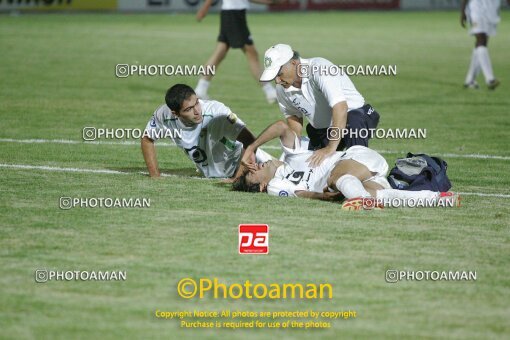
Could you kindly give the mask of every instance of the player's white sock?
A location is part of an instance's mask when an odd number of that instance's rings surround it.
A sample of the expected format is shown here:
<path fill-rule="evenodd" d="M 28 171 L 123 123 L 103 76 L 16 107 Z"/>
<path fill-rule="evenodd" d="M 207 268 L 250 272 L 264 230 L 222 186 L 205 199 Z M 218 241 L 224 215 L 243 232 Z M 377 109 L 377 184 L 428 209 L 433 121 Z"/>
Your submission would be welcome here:
<path fill-rule="evenodd" d="M 272 103 L 276 102 L 277 98 L 276 90 L 272 84 L 268 82 L 267 82 L 262 85 L 262 89 L 264 92 L 266 96 L 266 98 L 269 103 Z"/>
<path fill-rule="evenodd" d="M 200 78 L 195 89 L 195 92 L 198 98 L 199 97 L 201 99 L 208 99 L 208 94 L 207 96 L 208 89 L 210 85 L 210 81 L 206 80 L 207 79 Z"/>
<path fill-rule="evenodd" d="M 483 73 L 486 81 L 486 83 L 488 83 L 493 80 L 494 80 L 494 76 L 490 57 L 489 52 L 486 46 L 480 46 L 475 49 L 475 50 Z"/>
<path fill-rule="evenodd" d="M 469 84 L 473 82 L 476 78 L 480 70 L 480 63 L 477 56 L 476 49 L 473 49 L 472 56 L 470 64 L 467 75 L 466 74 L 465 84 Z"/>
<path fill-rule="evenodd" d="M 377 190 L 376 195 L 377 200 L 392 199 L 404 199 L 402 200 L 409 199 L 434 199 L 439 197 L 439 194 L 440 193 L 428 190 L 415 191 L 411 191 L 392 189 L 380 189 L 382 190 Z"/>
<path fill-rule="evenodd" d="M 337 189 L 348 199 L 360 197 L 371 197 L 370 193 L 365 189 L 362 183 L 359 179 L 352 175 L 343 175 L 337 180 L 335 184 Z"/>

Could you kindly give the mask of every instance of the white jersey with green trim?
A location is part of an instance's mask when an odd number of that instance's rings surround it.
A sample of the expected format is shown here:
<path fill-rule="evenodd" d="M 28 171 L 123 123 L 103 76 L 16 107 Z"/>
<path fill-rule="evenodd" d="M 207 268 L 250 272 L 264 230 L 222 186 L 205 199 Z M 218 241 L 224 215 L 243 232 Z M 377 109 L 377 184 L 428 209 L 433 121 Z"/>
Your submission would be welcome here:
<path fill-rule="evenodd" d="M 188 158 L 194 162 L 197 168 L 206 178 L 223 178 L 233 176 L 241 158 L 243 145 L 236 140 L 240 132 L 245 126 L 244 122 L 240 119 L 226 106 L 218 101 L 208 100 L 199 100 L 202 110 L 203 119 L 201 123 L 191 126 L 184 125 L 170 110 L 167 105 L 161 105 L 154 113 L 146 127 L 146 133 L 151 139 L 156 140 L 162 136 L 168 137 L 180 148 L 184 151 Z M 172 133 L 163 133 L 169 131 Z"/>

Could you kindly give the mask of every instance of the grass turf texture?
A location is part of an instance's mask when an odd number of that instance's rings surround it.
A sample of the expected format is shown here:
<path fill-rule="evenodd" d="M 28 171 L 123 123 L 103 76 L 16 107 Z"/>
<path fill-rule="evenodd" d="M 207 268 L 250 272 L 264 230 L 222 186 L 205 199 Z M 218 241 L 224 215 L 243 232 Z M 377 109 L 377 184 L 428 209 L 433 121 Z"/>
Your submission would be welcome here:
<path fill-rule="evenodd" d="M 389 209 L 379 212 L 345 213 L 335 204 L 230 192 L 216 181 L 190 178 L 194 167 L 176 147 L 158 147 L 159 163 L 164 172 L 181 175 L 154 181 L 136 173 L 146 169 L 138 145 L 46 144 L 1 143 L 0 163 L 122 170 L 131 175 L 87 174 L 1 168 L 0 233 L 1 270 L 0 338 L 147 338 L 167 336 L 174 338 L 265 338 L 277 336 L 284 338 L 384 338 L 407 337 L 502 338 L 510 332 L 508 322 L 510 293 L 509 198 L 466 196 L 461 209 Z M 390 164 L 405 152 L 508 155 L 510 64 L 506 61 L 510 51 L 510 15 L 504 12 L 497 36 L 489 42 L 495 73 L 503 83 L 496 91 L 466 91 L 461 88 L 474 40 L 459 27 L 457 12 L 409 13 L 328 13 L 250 14 L 249 24 L 260 54 L 273 43 L 288 42 L 305 57 L 321 56 L 340 64 L 397 64 L 398 77 L 353 77 L 356 87 L 381 114 L 380 128 L 427 128 L 426 140 L 373 140 L 371 148 L 396 152 L 385 156 Z M 114 78 L 114 64 L 202 64 L 212 51 L 218 28 L 218 16 L 211 15 L 199 25 L 191 15 L 89 15 L 40 15 L 2 16 L 0 22 L 0 44 L 2 51 L 0 90 L 1 138 L 31 139 L 35 138 L 80 140 L 83 126 L 143 128 L 170 85 L 181 81 L 195 86 L 196 78 L 144 77 Z M 329 330 L 201 330 L 180 329 L 178 321 L 155 319 L 154 310 L 190 310 L 357 310 L 357 319 L 333 322 Z M 329 282 L 335 287 L 333 300 L 185 300 L 177 296 L 176 283 L 183 277 L 218 277 L 222 283 L 264 282 Z M 276 106 L 268 106 L 258 86 L 251 78 L 243 54 L 234 49 L 220 67 L 209 94 L 232 108 L 256 134 L 280 116 Z M 509 160 L 446 158 L 455 191 L 509 194 Z M 403 282 L 388 285 L 384 279 L 386 269 L 416 270 L 477 270 L 477 282 Z M 34 270 L 41 268 L 61 270 L 127 270 L 127 282 L 34 282 Z M 152 200 L 150 209 L 58 209 L 58 197 L 147 197 Z M 237 256 L 237 227 L 239 223 L 266 223 L 270 225 L 270 256 Z"/>

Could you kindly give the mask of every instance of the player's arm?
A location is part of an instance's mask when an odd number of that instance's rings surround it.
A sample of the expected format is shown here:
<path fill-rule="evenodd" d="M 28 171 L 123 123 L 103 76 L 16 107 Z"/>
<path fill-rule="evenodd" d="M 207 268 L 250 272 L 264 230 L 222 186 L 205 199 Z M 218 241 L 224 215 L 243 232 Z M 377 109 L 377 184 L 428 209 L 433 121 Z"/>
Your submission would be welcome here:
<path fill-rule="evenodd" d="M 255 137 L 250 130 L 246 127 L 244 127 L 240 132 L 237 138 L 237 140 L 243 144 L 243 149 L 241 158 L 243 157 L 246 151 L 246 148 L 250 145 L 255 141 Z M 240 162 L 239 166 L 233 177 L 229 179 L 224 180 L 224 183 L 232 183 L 238 178 L 244 174 L 247 170 L 247 167 L 241 162 Z M 255 157 L 255 155 L 252 156 Z"/>
<path fill-rule="evenodd" d="M 214 0 L 205 0 L 204 4 L 202 6 L 197 12 L 196 16 L 196 20 L 200 22 L 207 14 L 212 4 L 212 1 Z"/>
<path fill-rule="evenodd" d="M 314 152 L 312 156 L 307 160 L 310 162 L 310 166 L 313 167 L 317 166 L 321 164 L 323 160 L 335 152 L 341 140 L 341 132 L 346 128 L 347 120 L 347 111 L 348 109 L 346 101 L 342 101 L 334 105 L 332 109 L 332 120 L 331 129 L 337 129 L 338 133 L 338 138 L 334 140 L 329 140 L 328 145 L 325 147 Z"/>
<path fill-rule="evenodd" d="M 160 172 L 158 166 L 154 141 L 145 135 L 141 140 L 141 147 L 143 155 L 150 177 L 155 178 L 160 177 Z"/>
<path fill-rule="evenodd" d="M 348 107 L 346 102 L 342 101 L 334 105 L 332 109 L 332 121 L 331 128 L 338 129 L 339 134 L 338 135 L 339 138 L 336 140 L 330 140 L 327 147 L 330 151 L 335 152 L 341 140 L 341 132 L 346 128 L 347 122 L 347 115 Z"/>
<path fill-rule="evenodd" d="M 244 149 L 245 149 L 251 144 L 255 141 L 256 138 L 255 137 L 251 131 L 246 127 L 244 127 L 240 132 L 237 138 L 237 140 L 243 144 Z"/>
<path fill-rule="evenodd" d="M 303 198 L 314 199 L 328 201 L 336 201 L 340 200 L 343 195 L 339 192 L 325 192 L 321 193 L 306 191 L 295 191 L 296 196 Z"/>
<path fill-rule="evenodd" d="M 247 147 L 243 156 L 241 163 L 250 168 L 250 166 L 254 166 L 255 153 L 257 148 L 271 140 L 279 137 L 281 140 L 283 145 L 292 149 L 294 146 L 295 135 L 288 125 L 283 121 L 277 121 L 268 127 L 258 136 L 256 140 Z"/>
<path fill-rule="evenodd" d="M 299 137 L 301 136 L 301 132 L 303 127 L 303 119 L 302 117 L 292 116 L 288 116 L 287 119 L 287 123 L 291 130 Z"/>
<path fill-rule="evenodd" d="M 462 27 L 465 28 L 466 26 L 466 22 L 467 18 L 465 12 L 467 4 L 469 0 L 462 0 L 461 5 L 461 13 L 460 22 Z"/>

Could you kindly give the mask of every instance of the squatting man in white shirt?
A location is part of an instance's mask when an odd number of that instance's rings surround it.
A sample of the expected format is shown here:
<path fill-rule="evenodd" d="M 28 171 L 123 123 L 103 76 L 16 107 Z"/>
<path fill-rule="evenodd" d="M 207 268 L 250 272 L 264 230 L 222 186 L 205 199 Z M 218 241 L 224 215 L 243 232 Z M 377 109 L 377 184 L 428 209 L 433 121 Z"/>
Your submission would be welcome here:
<path fill-rule="evenodd" d="M 198 99 L 193 89 L 187 85 L 181 84 L 176 84 L 166 91 L 165 104 L 161 105 L 154 113 L 147 125 L 141 145 L 143 155 L 150 177 L 155 178 L 160 176 L 154 141 L 160 139 L 165 131 L 180 131 L 181 133 L 164 134 L 180 148 L 195 165 L 198 171 L 207 178 L 230 178 L 241 174 L 243 168 L 240 164 L 243 150 L 256 139 L 242 120 L 226 106 L 218 101 Z M 273 158 L 270 155 L 259 149 L 256 154 L 256 160 L 261 161 L 266 161 Z"/>
<path fill-rule="evenodd" d="M 247 147 L 243 160 L 250 171 L 236 179 L 233 184 L 233 189 L 238 191 L 255 192 L 266 192 L 270 195 L 285 197 L 299 197 L 332 201 L 339 200 L 343 197 L 347 199 L 341 207 L 346 210 L 360 210 L 366 208 L 365 200 L 370 198 L 374 202 L 381 202 L 387 200 L 427 200 L 431 202 L 450 201 L 440 206 L 458 206 L 460 198 L 458 194 L 450 192 L 436 192 L 427 190 L 417 191 L 408 191 L 392 189 L 387 180 L 388 165 L 386 161 L 379 153 L 364 146 L 353 146 L 345 151 L 336 151 L 329 157 L 322 162 L 320 166 L 312 167 L 308 161 L 312 153 L 307 147 L 305 139 L 299 138 L 293 130 L 283 121 L 279 121 L 269 126 L 253 143 Z M 284 155 L 283 160 L 272 160 L 262 163 L 256 163 L 250 162 L 259 146 L 279 136 Z"/>
<path fill-rule="evenodd" d="M 336 151 L 356 145 L 368 146 L 369 135 L 348 133 L 342 137 L 341 131 L 347 129 L 352 132 L 362 129 L 376 129 L 379 119 L 379 115 L 371 105 L 365 103 L 363 96 L 359 93 L 348 76 L 342 72 L 333 72 L 335 65 L 323 58 L 316 58 L 304 59 L 288 45 L 278 44 L 266 50 L 264 58 L 264 70 L 260 78 L 262 82 L 275 81 L 278 101 L 280 109 L 285 117 L 290 128 L 300 137 L 303 124 L 303 119 L 305 115 L 309 123 L 305 128 L 310 139 L 309 150 L 315 151 L 309 160 L 312 167 L 320 165 L 327 157 L 333 155 Z"/>

